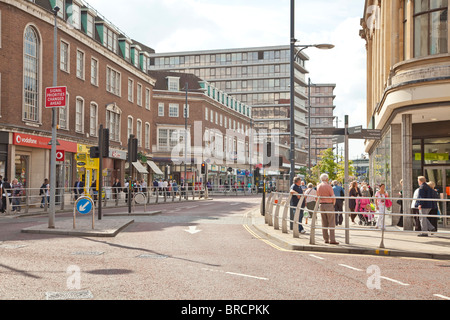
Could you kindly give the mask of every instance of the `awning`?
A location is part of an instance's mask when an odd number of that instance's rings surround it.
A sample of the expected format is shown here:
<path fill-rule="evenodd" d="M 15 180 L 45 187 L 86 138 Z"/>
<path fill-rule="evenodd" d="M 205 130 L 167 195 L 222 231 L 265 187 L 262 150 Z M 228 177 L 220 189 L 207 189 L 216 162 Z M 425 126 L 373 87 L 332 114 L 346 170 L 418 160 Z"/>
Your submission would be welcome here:
<path fill-rule="evenodd" d="M 132 162 L 133 166 L 137 169 L 139 173 L 148 174 L 148 172 L 144 166 L 139 162 Z"/>
<path fill-rule="evenodd" d="M 159 175 L 163 175 L 163 173 L 156 164 L 152 161 L 147 160 L 147 163 L 148 165 L 155 174 Z"/>

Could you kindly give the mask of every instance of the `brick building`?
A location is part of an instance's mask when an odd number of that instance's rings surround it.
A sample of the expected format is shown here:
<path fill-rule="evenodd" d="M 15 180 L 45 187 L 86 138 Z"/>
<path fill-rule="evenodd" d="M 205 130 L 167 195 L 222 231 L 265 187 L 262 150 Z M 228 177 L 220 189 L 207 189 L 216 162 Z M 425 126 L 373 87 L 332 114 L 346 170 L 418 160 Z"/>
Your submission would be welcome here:
<path fill-rule="evenodd" d="M 88 156 L 90 146 L 96 146 L 99 124 L 110 129 L 110 157 L 103 162 L 105 186 L 110 185 L 114 178 L 124 179 L 128 136 L 130 129 L 127 122 L 129 115 L 144 122 L 151 118 L 151 100 L 155 80 L 146 73 L 147 60 L 150 49 L 130 39 L 96 11 L 79 1 L 46 1 L 0 0 L 0 7 L 0 148 L 0 174 L 11 179 L 16 177 L 28 187 L 39 188 L 45 178 L 49 178 L 50 165 L 50 147 L 52 112 L 44 106 L 45 88 L 53 85 L 53 47 L 54 15 L 51 8 L 57 5 L 62 9 L 58 12 L 57 69 L 58 85 L 67 87 L 68 103 L 65 108 L 57 109 L 57 137 L 59 144 L 58 149 L 65 151 L 65 161 L 57 164 L 57 187 L 70 188 L 77 176 L 81 176 L 91 182 L 96 175 L 96 164 Z M 140 149 L 142 153 L 148 154 L 151 150 L 144 143 Z M 90 176 L 86 177 L 86 168 L 91 168 Z M 83 162 L 87 166 L 78 166 Z"/>

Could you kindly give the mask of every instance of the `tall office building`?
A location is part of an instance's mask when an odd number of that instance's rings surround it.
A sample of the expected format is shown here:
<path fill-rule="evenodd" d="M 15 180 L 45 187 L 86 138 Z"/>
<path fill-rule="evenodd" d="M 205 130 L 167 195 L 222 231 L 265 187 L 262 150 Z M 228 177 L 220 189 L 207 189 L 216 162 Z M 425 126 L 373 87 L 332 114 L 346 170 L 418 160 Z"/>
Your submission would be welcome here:
<path fill-rule="evenodd" d="M 150 53 L 149 69 L 192 73 L 207 81 L 220 90 L 234 97 L 238 100 L 250 106 L 253 123 L 253 128 L 259 131 L 266 130 L 279 130 L 279 150 L 285 164 L 280 166 L 280 174 L 287 173 L 289 169 L 290 125 L 290 46 L 277 46 L 231 49 L 166 53 Z M 307 83 L 304 75 L 309 72 L 305 69 L 305 61 L 309 60 L 308 56 L 302 52 L 297 55 L 295 63 L 295 138 L 296 146 L 295 161 L 297 167 L 306 165 L 307 161 L 307 95 Z"/>
<path fill-rule="evenodd" d="M 334 105 L 335 93 L 334 95 L 335 84 L 312 84 L 311 87 L 311 128 L 328 127 L 334 127 L 335 122 L 334 109 L 337 107 Z M 332 136 L 315 136 L 311 135 L 311 163 L 313 167 L 320 159 L 320 154 L 327 149 L 333 148 Z"/>

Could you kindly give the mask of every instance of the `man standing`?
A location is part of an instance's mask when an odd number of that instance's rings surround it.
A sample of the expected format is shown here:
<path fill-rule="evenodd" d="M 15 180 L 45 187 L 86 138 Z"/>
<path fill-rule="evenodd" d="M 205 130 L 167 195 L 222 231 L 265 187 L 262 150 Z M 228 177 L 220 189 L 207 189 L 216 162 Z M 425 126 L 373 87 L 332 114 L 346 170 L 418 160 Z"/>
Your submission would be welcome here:
<path fill-rule="evenodd" d="M 344 199 L 338 197 L 344 197 L 345 195 L 344 189 L 340 186 L 338 181 L 336 180 L 332 182 L 334 183 L 332 188 L 336 199 L 334 208 L 336 212 L 343 212 L 343 207 Z M 343 221 L 343 217 L 342 213 L 336 213 L 335 218 L 336 216 L 336 225 L 342 225 Z"/>
<path fill-rule="evenodd" d="M 83 182 L 78 177 L 77 181 L 74 186 L 74 196 L 75 202 L 84 192 L 84 186 L 85 186 Z"/>
<path fill-rule="evenodd" d="M 335 240 L 335 230 L 336 222 L 335 218 L 334 207 L 336 200 L 333 189 L 329 183 L 329 178 L 328 174 L 322 174 L 320 178 L 321 182 L 317 188 L 317 196 L 321 197 L 320 202 L 319 210 L 321 213 L 322 221 L 323 233 L 324 242 L 336 245 L 340 244 Z M 325 228 L 331 228 L 329 231 Z M 329 211 L 331 213 L 325 213 Z"/>
<path fill-rule="evenodd" d="M 303 190 L 301 187 L 301 178 L 299 177 L 295 177 L 297 178 L 294 178 L 293 184 L 290 189 L 290 193 L 292 196 L 290 206 L 291 206 L 290 211 L 290 220 L 292 221 L 294 218 L 297 206 L 302 194 L 303 194 Z M 303 215 L 303 210 L 300 211 L 299 225 L 299 229 L 300 233 L 304 234 L 306 232 L 305 231 L 301 223 L 302 223 Z M 293 222 L 291 222 L 290 225 L 291 230 L 293 230 Z M 304 200 L 302 206 L 303 209 L 305 205 L 305 201 Z"/>
<path fill-rule="evenodd" d="M 424 201 L 419 199 L 433 199 L 433 193 L 431 187 L 426 183 L 426 179 L 423 175 L 418 177 L 419 190 L 418 199 L 415 204 L 419 211 L 419 217 L 421 228 L 422 233 L 417 236 L 424 237 L 428 237 L 427 231 L 435 231 L 433 226 L 428 218 L 422 215 L 428 215 L 433 207 L 433 201 Z"/>

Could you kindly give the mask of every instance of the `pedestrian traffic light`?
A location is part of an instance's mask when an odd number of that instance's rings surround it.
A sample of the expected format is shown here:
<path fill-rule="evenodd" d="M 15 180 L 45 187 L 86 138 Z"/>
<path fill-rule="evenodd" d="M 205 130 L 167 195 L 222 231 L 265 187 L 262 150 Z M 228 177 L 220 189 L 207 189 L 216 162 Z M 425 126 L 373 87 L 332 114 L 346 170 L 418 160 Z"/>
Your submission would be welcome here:
<path fill-rule="evenodd" d="M 206 174 L 206 163 L 203 162 L 201 165 L 201 174 Z"/>
<path fill-rule="evenodd" d="M 96 146 L 95 147 L 91 147 L 90 150 L 90 158 L 92 159 L 96 158 L 100 158 L 100 148 Z"/>

